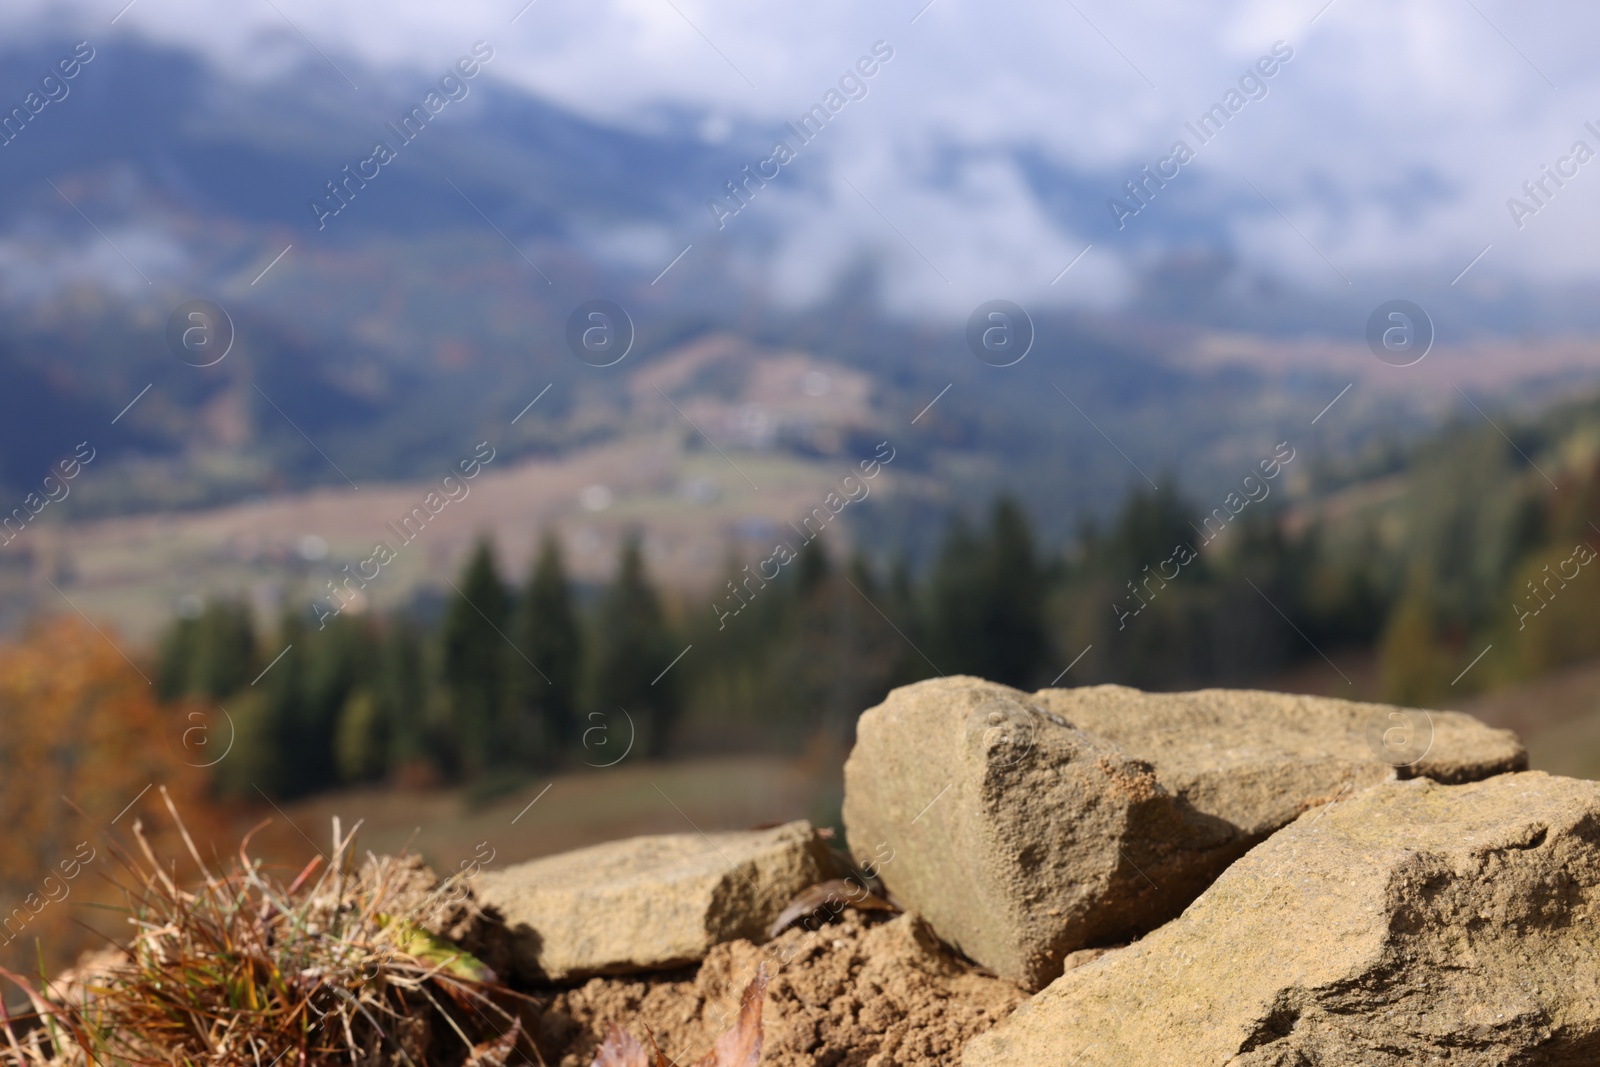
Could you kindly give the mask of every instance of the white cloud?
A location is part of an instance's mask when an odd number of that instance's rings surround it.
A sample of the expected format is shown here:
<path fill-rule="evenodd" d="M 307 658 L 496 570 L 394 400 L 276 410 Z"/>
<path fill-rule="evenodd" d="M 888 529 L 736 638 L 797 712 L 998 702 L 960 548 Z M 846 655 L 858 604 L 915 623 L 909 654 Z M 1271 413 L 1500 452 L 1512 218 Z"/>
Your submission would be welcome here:
<path fill-rule="evenodd" d="M 190 263 L 184 249 L 168 234 L 145 226 L 108 227 L 103 237 L 92 232 L 75 240 L 41 239 L 39 235 L 0 237 L 0 293 L 8 304 L 24 305 L 51 298 L 78 285 L 113 293 L 128 300 L 144 295 L 150 284 L 181 275 Z"/>
<path fill-rule="evenodd" d="M 1600 10 L 1573 0 L 1525 8 L 1507 0 L 1405 0 L 1379 5 L 1350 0 L 1216 2 L 1078 0 L 1076 7 L 1039 0 L 937 0 L 912 22 L 925 0 L 863 5 L 837 0 L 778 6 L 695 0 L 538 0 L 511 23 L 526 0 L 274 0 L 222 6 L 208 0 L 139 0 L 118 25 L 191 47 L 240 69 L 305 47 L 283 16 L 332 57 L 437 69 L 481 37 L 498 50 L 491 72 L 597 118 L 637 125 L 669 104 L 705 116 L 704 137 L 725 136 L 729 122 L 780 125 L 816 100 L 877 39 L 891 42 L 896 56 L 872 81 L 869 98 L 846 107 L 806 166 L 826 175 L 779 189 L 759 209 L 777 237 L 771 277 L 791 294 L 825 290 L 827 270 L 874 250 L 893 266 L 890 295 L 909 308 L 996 294 L 1052 300 L 1115 294 L 1140 242 L 1159 232 L 1176 196 L 1158 199 L 1139 220 L 1141 234 L 1097 239 L 1088 230 L 1122 180 L 1165 153 L 1185 122 L 1214 102 L 1279 38 L 1296 50 L 1263 99 L 1241 111 L 1181 180 L 1216 191 L 1228 214 L 1214 220 L 1259 267 L 1287 270 L 1313 286 L 1343 286 L 1305 241 L 1249 189 L 1247 177 L 1344 272 L 1449 269 L 1495 243 L 1481 270 L 1568 281 L 1593 279 L 1600 270 L 1600 161 L 1592 164 L 1520 233 L 1511 225 L 1504 201 L 1581 136 L 1600 148 L 1582 122 L 1600 119 L 1600 71 L 1588 57 Z M 1013 156 L 1020 149 L 1081 174 L 1107 174 L 1104 191 L 1080 195 L 1083 223 L 1063 222 L 1037 200 Z M 59 17 L 58 0 L 10 0 L 0 28 L 30 28 Z M 948 285 L 843 183 L 848 176 L 952 282 Z M 110 39 L 109 14 L 99 2 L 74 16 L 87 36 Z M 1098 246 L 1066 283 L 1050 287 L 1050 278 L 1092 238 Z"/>

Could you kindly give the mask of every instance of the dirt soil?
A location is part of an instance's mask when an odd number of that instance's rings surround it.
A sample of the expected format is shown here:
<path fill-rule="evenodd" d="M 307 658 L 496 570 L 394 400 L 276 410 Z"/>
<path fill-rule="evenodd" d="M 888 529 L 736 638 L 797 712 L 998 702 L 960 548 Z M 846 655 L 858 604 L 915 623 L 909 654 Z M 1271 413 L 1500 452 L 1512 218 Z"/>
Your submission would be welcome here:
<path fill-rule="evenodd" d="M 616 1022 L 647 1042 L 646 1026 L 668 1058 L 687 1065 L 705 1053 L 736 1017 L 739 994 L 762 963 L 772 980 L 766 996 L 764 1067 L 926 1067 L 957 1063 L 964 1042 L 999 1023 L 1026 998 L 1014 985 L 985 974 L 943 948 L 914 915 L 887 916 L 846 911 L 837 922 L 813 931 L 796 926 L 763 946 L 742 940 L 715 946 L 702 965 L 657 976 L 591 979 L 586 985 L 557 993 L 536 1027 L 541 1052 L 550 1067 L 589 1067 L 608 1022 Z"/>

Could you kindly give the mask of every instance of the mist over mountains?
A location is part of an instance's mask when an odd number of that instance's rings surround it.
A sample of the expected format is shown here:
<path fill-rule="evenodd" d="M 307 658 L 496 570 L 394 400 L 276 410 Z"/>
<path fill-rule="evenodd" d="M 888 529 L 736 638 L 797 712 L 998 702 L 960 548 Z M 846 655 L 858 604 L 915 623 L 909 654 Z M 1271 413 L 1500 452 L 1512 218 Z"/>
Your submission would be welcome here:
<path fill-rule="evenodd" d="M 327 60 L 274 40 L 279 60 L 251 66 L 135 33 L 96 31 L 94 60 L 0 152 L 0 481 L 14 496 L 87 437 L 120 475 L 80 485 L 67 513 L 88 516 L 221 504 L 304 487 L 424 478 L 492 430 L 508 457 L 562 455 L 674 420 L 654 395 L 617 386 L 707 337 L 731 337 L 751 356 L 797 350 L 868 375 L 877 435 L 914 425 L 923 442 L 901 469 L 927 474 L 926 506 L 942 509 L 1010 487 L 1027 496 L 1051 531 L 1065 534 L 1080 515 L 1109 509 L 1128 486 L 1176 476 L 1201 486 L 1228 481 L 1232 465 L 1300 428 L 1352 378 L 1303 347 L 1320 339 L 1358 351 L 1367 312 L 1394 292 L 1381 277 L 1329 288 L 1308 285 L 1229 237 L 1239 202 L 1217 175 L 1185 172 L 1132 222 L 1139 242 L 1117 287 L 1094 281 L 1096 253 L 1075 245 L 1041 298 L 1026 297 L 1038 338 L 1024 362 L 1001 370 L 975 361 L 962 336 L 971 300 L 947 294 L 937 314 L 907 313 L 901 256 L 918 241 L 895 224 L 902 201 L 871 202 L 874 229 L 842 264 L 819 254 L 810 278 L 792 285 L 796 198 L 833 196 L 837 144 L 825 140 L 858 118 L 848 111 L 719 229 L 706 205 L 771 147 L 773 125 L 749 116 L 718 122 L 670 100 L 625 122 L 589 114 L 518 85 L 509 48 L 462 40 L 438 63 L 368 63 L 344 51 Z M 1452 289 L 1445 279 L 1403 290 L 1434 309 L 1441 345 L 1484 345 L 1531 323 L 1557 338 L 1586 325 L 1583 283 L 1538 288 L 1498 277 L 1490 290 Z M 1044 213 L 1101 247 L 1117 232 L 1102 200 L 1123 181 L 1126 165 L 1073 167 L 1021 143 L 1002 150 Z M 1442 380 L 1349 399 L 1339 440 L 1421 435 L 1453 397 Z M 639 335 L 627 362 L 604 371 L 576 361 L 562 338 L 573 308 L 599 295 L 626 306 Z M 173 307 L 199 297 L 226 307 L 238 338 L 225 362 L 199 371 L 174 359 L 164 335 Z M 21 100 L 80 38 L 65 34 L 11 47 L 0 60 L 0 100 Z M 374 178 L 352 184 L 349 174 L 444 81 L 463 86 Z M 720 396 L 730 422 L 706 429 L 713 442 L 751 412 L 736 361 L 688 380 L 671 401 Z M 1584 377 L 1582 353 L 1497 383 L 1545 391 Z M 937 166 L 912 168 L 930 190 L 954 181 L 975 149 L 950 141 Z M 1251 358 L 1199 358 L 1213 339 L 1255 335 Z M 878 105 L 907 56 L 880 70 L 856 110 Z M 779 437 L 745 446 L 816 457 L 816 445 Z M 448 74 L 469 54 L 493 54 L 471 80 Z M 318 214 L 337 178 L 348 204 Z M 528 418 L 510 422 L 536 395 L 544 399 Z"/>

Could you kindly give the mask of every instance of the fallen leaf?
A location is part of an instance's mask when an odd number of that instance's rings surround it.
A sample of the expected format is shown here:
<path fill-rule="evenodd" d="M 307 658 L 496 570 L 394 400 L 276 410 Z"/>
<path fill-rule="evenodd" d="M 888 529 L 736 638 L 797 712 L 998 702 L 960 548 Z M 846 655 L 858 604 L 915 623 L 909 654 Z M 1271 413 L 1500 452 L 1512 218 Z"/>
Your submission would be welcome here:
<path fill-rule="evenodd" d="M 655 1067 L 675 1067 L 674 1061 L 669 1061 L 661 1050 L 654 1036 L 653 1030 L 646 1024 L 645 1028 L 655 1059 Z"/>
<path fill-rule="evenodd" d="M 694 1067 L 758 1067 L 763 1043 L 762 1017 L 768 980 L 763 964 L 742 994 L 739 1018 L 734 1027 L 719 1037 L 712 1051 L 699 1061 Z"/>
<path fill-rule="evenodd" d="M 521 1020 L 515 1020 L 509 1032 L 474 1046 L 463 1067 L 506 1067 L 515 1048 L 521 1032 Z"/>
<path fill-rule="evenodd" d="M 598 1051 L 590 1067 L 653 1067 L 643 1046 L 629 1033 L 613 1022 L 608 1025 L 606 1039 Z"/>
<path fill-rule="evenodd" d="M 811 886 L 799 893 L 779 915 L 768 931 L 769 938 L 775 937 L 790 926 L 825 907 L 835 914 L 847 906 L 863 910 L 896 910 L 890 903 L 868 892 L 859 883 L 844 879 L 835 879 Z"/>
<path fill-rule="evenodd" d="M 739 1017 L 733 1028 L 720 1036 L 711 1052 L 695 1063 L 694 1067 L 758 1067 L 763 1043 L 762 1015 L 768 979 L 763 965 L 742 993 Z M 608 1025 L 606 1038 L 590 1067 L 672 1067 L 657 1046 L 654 1065 L 644 1047 L 629 1033 L 613 1022 Z M 650 1042 L 655 1045 L 652 1033 Z"/>

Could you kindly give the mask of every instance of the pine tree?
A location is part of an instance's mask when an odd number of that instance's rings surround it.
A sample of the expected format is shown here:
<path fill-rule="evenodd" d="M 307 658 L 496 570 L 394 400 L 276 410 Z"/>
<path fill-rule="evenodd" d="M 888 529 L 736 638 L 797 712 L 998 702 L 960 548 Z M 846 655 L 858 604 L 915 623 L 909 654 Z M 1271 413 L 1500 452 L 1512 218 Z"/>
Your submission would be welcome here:
<path fill-rule="evenodd" d="M 409 619 L 395 618 L 390 620 L 380 648 L 378 675 L 374 685 L 384 722 L 388 724 L 388 747 L 385 762 L 387 771 L 409 778 L 416 778 L 421 765 L 431 765 L 433 771 L 443 774 L 450 769 L 448 760 L 429 746 L 427 714 L 430 690 L 430 675 L 425 658 L 424 640 L 416 625 Z"/>
<path fill-rule="evenodd" d="M 502 711 L 505 699 L 505 633 L 510 607 L 507 592 L 499 577 L 490 541 L 481 540 L 469 560 L 446 613 L 442 632 L 444 680 L 449 692 L 452 724 L 461 756 L 462 769 L 469 774 L 506 762 L 510 755 L 506 750 Z"/>
<path fill-rule="evenodd" d="M 775 680 L 766 728 L 782 746 L 797 748 L 819 732 L 825 732 L 835 723 L 838 692 L 845 666 L 838 654 L 845 635 L 840 630 L 846 616 L 840 594 L 843 583 L 835 573 L 820 539 L 803 543 L 795 560 L 792 578 L 779 590 L 786 598 L 779 628 L 757 635 L 770 643 L 771 653 L 765 667 Z"/>
<path fill-rule="evenodd" d="M 1393 610 L 1386 625 L 1379 651 L 1379 662 L 1385 699 L 1406 706 L 1435 706 L 1448 690 L 1448 667 L 1437 639 L 1436 607 L 1431 586 L 1425 567 L 1414 566 L 1409 576 L 1406 591 Z"/>
<path fill-rule="evenodd" d="M 300 718 L 305 748 L 300 757 L 308 792 L 330 788 L 348 779 L 340 763 L 341 746 L 355 746 L 359 732 L 351 728 L 348 737 L 340 737 L 353 695 L 365 688 L 376 673 L 376 639 L 368 618 L 347 614 L 334 618 L 325 629 L 311 636 L 307 643 L 305 689 Z M 354 711 L 365 717 L 363 729 L 370 733 L 381 732 L 376 705 Z M 367 736 L 359 747 L 364 748 L 363 761 L 369 768 L 377 762 L 376 752 L 382 739 Z"/>
<path fill-rule="evenodd" d="M 580 631 L 558 539 L 547 532 L 525 589 L 515 608 L 511 636 L 513 647 L 506 658 L 511 727 L 521 753 L 530 758 L 542 757 L 551 762 L 566 754 L 576 741 L 579 723 L 577 706 L 582 646 Z"/>
<path fill-rule="evenodd" d="M 823 726 L 828 737 L 847 745 L 853 740 L 855 723 L 861 711 L 880 702 L 887 695 L 898 652 L 905 644 L 879 609 L 887 597 L 866 557 L 858 552 L 851 557 L 847 572 L 831 584 L 833 600 L 829 638 L 828 660 L 835 664 L 821 709 Z"/>
<path fill-rule="evenodd" d="M 270 658 L 277 658 L 257 684 L 228 699 L 226 706 L 234 722 L 238 738 L 229 757 L 215 768 L 219 787 L 223 793 L 259 801 L 258 789 L 274 800 L 305 794 L 318 786 L 313 774 L 308 773 L 306 728 L 301 715 L 305 700 L 305 658 L 308 653 L 303 609 L 286 609 L 270 647 Z"/>
<path fill-rule="evenodd" d="M 1142 569 L 1170 557 L 1178 544 L 1185 544 L 1198 550 L 1207 539 L 1225 535 L 1220 532 L 1227 529 L 1214 518 L 1206 525 L 1204 516 L 1197 520 L 1193 509 L 1184 501 L 1175 487 L 1176 478 L 1168 475 L 1165 487 L 1147 492 L 1137 491 L 1127 496 L 1109 537 L 1099 544 L 1105 551 L 1104 564 L 1111 573 L 1125 580 L 1144 573 Z M 1188 581 L 1198 577 L 1205 563 L 1197 558 L 1184 568 Z"/>
<path fill-rule="evenodd" d="M 335 756 L 341 782 L 356 783 L 377 779 L 383 774 L 385 750 L 389 740 L 382 705 L 370 689 L 364 687 L 352 691 L 339 711 L 335 741 Z"/>
<path fill-rule="evenodd" d="M 248 684 L 254 676 L 253 668 L 256 655 L 256 641 L 252 616 L 247 604 L 230 598 L 210 601 L 198 621 L 188 692 L 216 699 L 224 697 Z"/>
<path fill-rule="evenodd" d="M 982 603 L 983 676 L 1004 684 L 1031 689 L 1049 647 L 1044 618 L 1045 579 L 1035 555 L 1032 532 L 1026 514 L 1014 499 L 1003 496 L 994 504 L 985 561 L 986 581 Z"/>
<path fill-rule="evenodd" d="M 830 570 L 827 554 L 820 540 L 811 540 L 802 545 L 795 562 L 797 591 L 802 599 L 810 595 L 828 579 Z"/>
<path fill-rule="evenodd" d="M 1207 561 L 1197 555 L 1207 532 L 1178 492 L 1175 477 L 1167 475 L 1160 490 L 1131 492 L 1106 531 L 1087 523 L 1080 538 L 1081 558 L 1071 569 L 1071 585 L 1061 605 L 1063 617 L 1057 625 L 1063 644 L 1056 652 L 1070 663 L 1082 653 L 1088 654 L 1059 684 L 1078 685 L 1101 681 L 1163 689 L 1193 683 L 1210 669 L 1211 620 L 1216 610 Z M 1238 532 L 1220 534 L 1235 544 Z"/>
<path fill-rule="evenodd" d="M 646 739 L 645 751 L 656 757 L 663 753 L 679 710 L 678 680 L 668 668 L 677 652 L 664 619 L 660 601 L 646 574 L 639 537 L 635 532 L 623 544 L 617 578 L 603 596 L 597 615 L 593 689 L 596 711 L 609 718 L 624 709 Z"/>
<path fill-rule="evenodd" d="M 171 702 L 188 695 L 199 632 L 199 619 L 179 616 L 169 625 L 159 641 L 155 684 L 159 700 Z"/>
<path fill-rule="evenodd" d="M 262 687 L 247 689 L 229 698 L 221 707 L 227 711 L 224 729 L 232 732 L 221 734 L 221 744 L 232 736 L 233 744 L 226 757 L 211 770 L 215 790 L 219 795 L 253 804 L 260 802 L 259 788 L 275 799 L 285 795 L 281 785 L 284 777 L 280 763 L 282 746 L 268 693 Z M 218 731 L 208 731 L 207 742 Z"/>
<path fill-rule="evenodd" d="M 959 515 L 954 518 L 932 576 L 930 592 L 931 655 L 945 673 L 969 673 L 1004 684 L 1031 687 L 1047 653 L 1048 643 L 1044 614 L 1045 576 L 1036 558 L 1031 530 L 1026 515 L 1013 499 L 997 499 L 986 534 L 975 533 Z"/>
<path fill-rule="evenodd" d="M 272 739 L 274 754 L 268 766 L 275 776 L 276 781 L 257 783 L 271 795 L 299 796 L 317 789 L 327 777 L 313 751 L 316 741 L 314 725 L 307 712 L 309 646 L 313 633 L 307 625 L 304 608 L 286 608 L 280 622 L 274 657 L 281 655 L 259 684 L 266 687 L 265 730 Z"/>
<path fill-rule="evenodd" d="M 885 685 L 889 689 L 933 677 L 936 670 L 922 654 L 931 644 L 920 597 L 908 560 L 902 555 L 894 560 L 883 598 L 878 602 L 893 625 L 894 641 L 891 645 L 891 661 Z"/>
<path fill-rule="evenodd" d="M 983 666 L 981 648 L 984 638 L 979 607 L 984 598 L 983 541 L 959 512 L 950 519 L 944 543 L 929 578 L 928 601 L 929 642 L 927 652 L 942 674 L 981 673 Z"/>
<path fill-rule="evenodd" d="M 256 640 L 251 612 L 246 604 L 229 598 L 208 601 L 199 617 L 176 619 L 162 637 L 159 648 L 156 684 L 160 699 L 171 701 L 187 696 L 204 696 L 215 700 L 237 691 L 250 681 L 256 669 Z"/>

